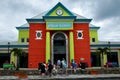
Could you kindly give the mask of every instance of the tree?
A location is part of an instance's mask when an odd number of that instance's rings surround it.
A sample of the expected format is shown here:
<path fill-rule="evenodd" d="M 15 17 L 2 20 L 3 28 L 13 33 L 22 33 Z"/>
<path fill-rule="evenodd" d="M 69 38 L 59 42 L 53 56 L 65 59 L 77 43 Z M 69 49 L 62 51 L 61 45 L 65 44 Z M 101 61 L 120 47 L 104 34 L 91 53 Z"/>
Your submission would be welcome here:
<path fill-rule="evenodd" d="M 103 55 L 108 53 L 106 52 L 110 49 L 106 47 L 104 48 L 99 48 L 97 49 L 97 53 L 101 55 L 102 56 L 101 63 L 101 67 L 104 67 L 104 63 L 103 62 L 104 56 Z"/>
<path fill-rule="evenodd" d="M 14 52 L 14 56 L 17 56 L 17 66 L 16 70 L 19 70 L 19 65 L 20 67 L 19 63 L 19 59 L 21 55 L 25 55 L 25 51 L 21 49 L 15 48 L 14 47 L 11 51 L 11 53 Z"/>

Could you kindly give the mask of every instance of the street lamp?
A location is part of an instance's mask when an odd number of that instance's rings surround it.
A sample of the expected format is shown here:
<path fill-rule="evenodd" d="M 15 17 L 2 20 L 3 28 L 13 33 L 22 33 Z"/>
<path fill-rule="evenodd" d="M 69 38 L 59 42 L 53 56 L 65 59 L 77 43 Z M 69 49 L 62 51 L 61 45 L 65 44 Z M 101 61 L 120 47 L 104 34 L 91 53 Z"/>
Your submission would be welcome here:
<path fill-rule="evenodd" d="M 8 53 L 10 59 L 9 49 L 10 47 L 10 42 L 8 42 Z"/>
<path fill-rule="evenodd" d="M 8 55 L 9 53 L 10 42 L 8 42 Z"/>
<path fill-rule="evenodd" d="M 111 53 L 110 44 L 111 44 L 109 40 L 108 42 L 109 46 L 109 55 Z"/>

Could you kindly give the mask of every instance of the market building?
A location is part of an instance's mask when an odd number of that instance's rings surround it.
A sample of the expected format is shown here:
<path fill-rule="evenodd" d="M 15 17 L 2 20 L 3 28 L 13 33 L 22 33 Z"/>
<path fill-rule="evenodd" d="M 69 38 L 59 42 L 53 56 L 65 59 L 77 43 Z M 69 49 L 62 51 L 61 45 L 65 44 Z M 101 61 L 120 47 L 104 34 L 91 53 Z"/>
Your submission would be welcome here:
<path fill-rule="evenodd" d="M 21 68 L 22 67 L 32 68 L 36 68 L 38 67 L 38 63 L 43 62 L 48 62 L 48 60 L 51 60 L 54 65 L 57 61 L 58 60 L 62 60 L 63 58 L 66 60 L 67 64 L 70 64 L 73 59 L 78 63 L 79 63 L 82 61 L 87 63 L 88 65 L 88 67 L 100 67 L 101 65 L 101 55 L 96 52 L 97 48 L 103 48 L 107 47 L 110 48 L 109 53 L 111 53 L 112 57 L 109 56 L 111 55 L 105 54 L 104 53 L 104 57 L 103 61 L 105 66 L 106 62 L 113 62 L 117 64 L 118 66 L 120 63 L 120 42 L 107 42 L 109 41 L 100 42 L 98 39 L 98 31 L 100 27 L 99 26 L 95 26 L 89 23 L 93 20 L 91 19 L 89 19 L 72 12 L 68 9 L 61 3 L 60 2 L 57 4 L 51 9 L 31 18 L 27 18 L 27 23 L 26 23 L 15 28 L 17 29 L 19 34 L 18 37 L 18 42 L 10 42 L 10 44 L 8 44 L 0 43 L 0 67 L 2 67 L 3 62 L 7 59 L 10 61 L 8 62 L 15 61 L 16 64 L 16 58 L 13 54 L 15 53 L 10 54 L 10 50 L 11 50 L 14 48 L 21 48 L 25 50 L 26 52 L 26 56 L 21 56 L 20 61 Z"/>

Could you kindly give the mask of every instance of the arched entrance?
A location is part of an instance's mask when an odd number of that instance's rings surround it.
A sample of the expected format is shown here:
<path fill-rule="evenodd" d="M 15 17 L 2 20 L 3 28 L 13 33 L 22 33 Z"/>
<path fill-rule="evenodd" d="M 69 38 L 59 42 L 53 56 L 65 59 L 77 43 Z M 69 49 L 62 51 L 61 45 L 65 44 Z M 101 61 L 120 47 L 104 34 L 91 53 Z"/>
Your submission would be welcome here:
<path fill-rule="evenodd" d="M 65 33 L 61 32 L 57 32 L 53 34 L 52 37 L 52 41 L 51 39 L 52 43 L 51 42 L 52 46 L 52 53 L 51 57 L 52 59 L 52 63 L 56 64 L 57 60 L 62 60 L 64 58 L 68 64 L 68 42 L 67 35 Z"/>

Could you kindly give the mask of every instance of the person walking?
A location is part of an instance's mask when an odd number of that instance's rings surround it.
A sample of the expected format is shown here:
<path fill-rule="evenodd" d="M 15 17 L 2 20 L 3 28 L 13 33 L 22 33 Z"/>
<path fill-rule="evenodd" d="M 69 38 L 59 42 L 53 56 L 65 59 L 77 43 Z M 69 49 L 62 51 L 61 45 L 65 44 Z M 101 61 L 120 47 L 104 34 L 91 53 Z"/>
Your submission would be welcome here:
<path fill-rule="evenodd" d="M 65 72 L 66 76 L 67 74 L 67 64 L 64 58 L 63 58 L 62 62 L 60 63 L 62 63 L 63 73 Z"/>
<path fill-rule="evenodd" d="M 57 60 L 57 69 L 59 69 L 61 65 L 61 61 L 59 60 Z"/>
<path fill-rule="evenodd" d="M 75 74 L 76 72 L 77 64 L 74 59 L 73 61 L 72 59 L 72 67 L 74 71 Z"/>
<path fill-rule="evenodd" d="M 48 70 L 50 78 L 52 75 L 53 66 L 51 62 L 51 60 L 48 65 Z"/>
<path fill-rule="evenodd" d="M 57 75 L 57 71 L 59 70 L 56 69 L 56 65 L 54 63 L 52 73 L 53 75 Z"/>
<path fill-rule="evenodd" d="M 45 71 L 46 73 L 45 66 L 44 62 L 42 63 L 40 69 L 41 67 L 41 71 L 42 77 L 45 77 Z"/>

